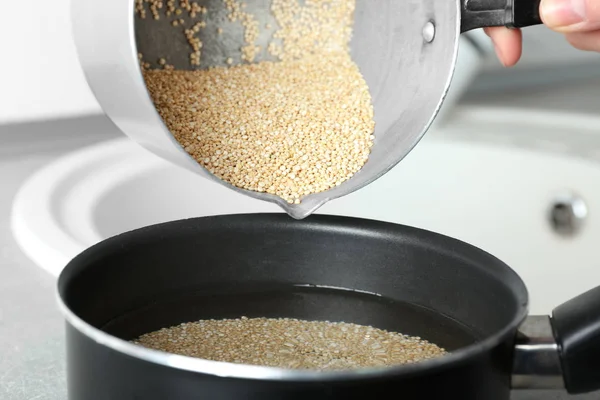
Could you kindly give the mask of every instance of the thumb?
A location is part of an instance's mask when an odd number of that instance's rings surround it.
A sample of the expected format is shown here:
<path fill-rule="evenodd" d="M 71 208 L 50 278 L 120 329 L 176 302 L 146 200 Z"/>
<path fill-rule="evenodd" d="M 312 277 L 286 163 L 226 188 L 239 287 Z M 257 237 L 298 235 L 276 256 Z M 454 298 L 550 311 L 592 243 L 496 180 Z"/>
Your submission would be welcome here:
<path fill-rule="evenodd" d="M 591 32 L 600 29 L 600 0 L 541 0 L 540 12 L 543 22 L 550 28 L 556 31 L 564 33 L 577 32 Z"/>

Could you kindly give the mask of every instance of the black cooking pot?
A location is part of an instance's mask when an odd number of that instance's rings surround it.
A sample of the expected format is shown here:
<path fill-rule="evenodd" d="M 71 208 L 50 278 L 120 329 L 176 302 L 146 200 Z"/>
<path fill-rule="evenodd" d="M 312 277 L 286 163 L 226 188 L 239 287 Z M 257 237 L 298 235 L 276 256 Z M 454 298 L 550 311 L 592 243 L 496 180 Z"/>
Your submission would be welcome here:
<path fill-rule="evenodd" d="M 157 225 L 117 236 L 96 245 L 79 255 L 64 269 L 59 280 L 59 293 L 67 327 L 68 383 L 70 400 L 261 399 L 371 399 L 392 396 L 406 400 L 441 399 L 454 395 L 463 400 L 508 400 L 511 388 L 552 388 L 564 386 L 573 394 L 600 389 L 600 289 L 593 290 L 555 309 L 553 316 L 527 317 L 527 290 L 519 276 L 501 261 L 471 245 L 428 231 L 376 221 L 329 216 L 313 216 L 299 222 L 280 214 L 256 214 L 199 218 Z M 411 365 L 337 372 L 295 371 L 201 360 L 146 349 L 128 342 L 141 334 L 190 320 L 242 317 L 289 317 L 313 320 L 346 321 L 421 336 L 452 351 L 447 356 Z"/>

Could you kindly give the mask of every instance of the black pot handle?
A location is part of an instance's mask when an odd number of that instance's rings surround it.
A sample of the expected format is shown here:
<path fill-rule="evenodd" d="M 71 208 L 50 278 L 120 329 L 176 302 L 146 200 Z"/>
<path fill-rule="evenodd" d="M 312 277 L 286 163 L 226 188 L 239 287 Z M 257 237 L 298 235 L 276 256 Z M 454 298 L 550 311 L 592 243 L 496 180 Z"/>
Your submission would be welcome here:
<path fill-rule="evenodd" d="M 542 24 L 539 11 L 541 0 L 461 0 L 461 32 L 465 32 L 473 29 L 486 27 L 503 26 L 511 28 L 520 28 L 529 26 Z"/>
<path fill-rule="evenodd" d="M 564 380 L 565 387 L 570 394 L 588 393 L 600 389 L 600 287 L 597 287 L 559 306 L 553 311 L 552 322 L 555 338 L 557 342 Z"/>

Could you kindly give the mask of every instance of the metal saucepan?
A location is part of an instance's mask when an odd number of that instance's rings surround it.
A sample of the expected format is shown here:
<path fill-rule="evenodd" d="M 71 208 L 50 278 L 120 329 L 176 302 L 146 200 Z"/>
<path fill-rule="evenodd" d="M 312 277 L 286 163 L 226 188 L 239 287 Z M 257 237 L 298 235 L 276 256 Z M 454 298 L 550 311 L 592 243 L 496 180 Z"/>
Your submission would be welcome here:
<path fill-rule="evenodd" d="M 572 394 L 600 389 L 600 289 L 595 289 L 556 308 L 552 316 L 527 316 L 528 297 L 526 287 L 517 274 L 498 259 L 468 244 L 435 233 L 394 224 L 335 216 L 313 216 L 297 222 L 283 214 L 253 214 L 192 219 L 157 225 L 122 234 L 95 245 L 74 259 L 64 270 L 59 279 L 60 304 L 67 321 L 68 390 L 70 400 L 259 399 L 321 399 L 386 398 L 390 391 L 404 400 L 441 399 L 453 395 L 463 400 L 508 400 L 512 389 L 535 388 L 565 388 Z M 402 366 L 331 372 L 289 370 L 209 361 L 150 350 L 128 342 L 142 334 L 179 323 L 201 319 L 242 317 L 276 317 L 353 322 L 423 337 L 448 349 L 451 353 L 440 358 Z"/>
<path fill-rule="evenodd" d="M 277 196 L 239 189 L 215 177 L 185 152 L 169 132 L 156 110 L 148 94 L 138 61 L 138 49 L 150 56 L 175 51 L 185 44 L 185 37 L 179 32 L 176 40 L 162 31 L 154 32 L 147 23 L 137 23 L 134 14 L 134 0 L 103 0 L 100 5 L 96 0 L 78 0 L 72 2 L 72 16 L 75 41 L 81 63 L 89 84 L 103 110 L 124 133 L 150 151 L 171 162 L 250 196 L 279 204 L 292 217 L 299 219 L 306 217 L 328 201 L 346 195 L 376 180 L 403 159 L 419 141 L 434 119 L 448 90 L 456 63 L 460 33 L 484 26 L 502 26 L 519 27 L 541 23 L 538 13 L 540 0 L 456 0 L 450 1 L 428 0 L 357 0 L 350 54 L 359 67 L 370 89 L 375 112 L 375 144 L 369 160 L 362 170 L 351 179 L 330 190 L 303 197 L 301 204 L 291 205 Z M 210 47 L 203 52 L 212 65 L 222 63 L 228 55 L 223 49 L 240 49 L 233 44 L 217 47 L 211 54 Z M 200 3 L 223 8 L 223 0 L 208 0 Z M 258 7 L 265 1 L 247 0 L 248 8 Z M 174 65 L 182 67 L 187 64 L 173 56 Z"/>

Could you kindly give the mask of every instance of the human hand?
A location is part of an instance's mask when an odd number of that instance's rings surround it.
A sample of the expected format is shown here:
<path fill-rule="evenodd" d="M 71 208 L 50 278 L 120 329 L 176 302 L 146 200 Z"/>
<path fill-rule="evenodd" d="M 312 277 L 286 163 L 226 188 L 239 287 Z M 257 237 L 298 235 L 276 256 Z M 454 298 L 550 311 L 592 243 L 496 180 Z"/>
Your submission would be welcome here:
<path fill-rule="evenodd" d="M 563 33 L 571 45 L 580 50 L 600 52 L 600 0 L 542 0 L 540 7 L 540 16 L 545 25 L 556 32 Z M 495 47 L 497 56 L 504 66 L 513 66 L 519 61 L 522 51 L 522 34 L 520 30 L 500 27 L 485 28 L 486 34 L 491 37 Z"/>

